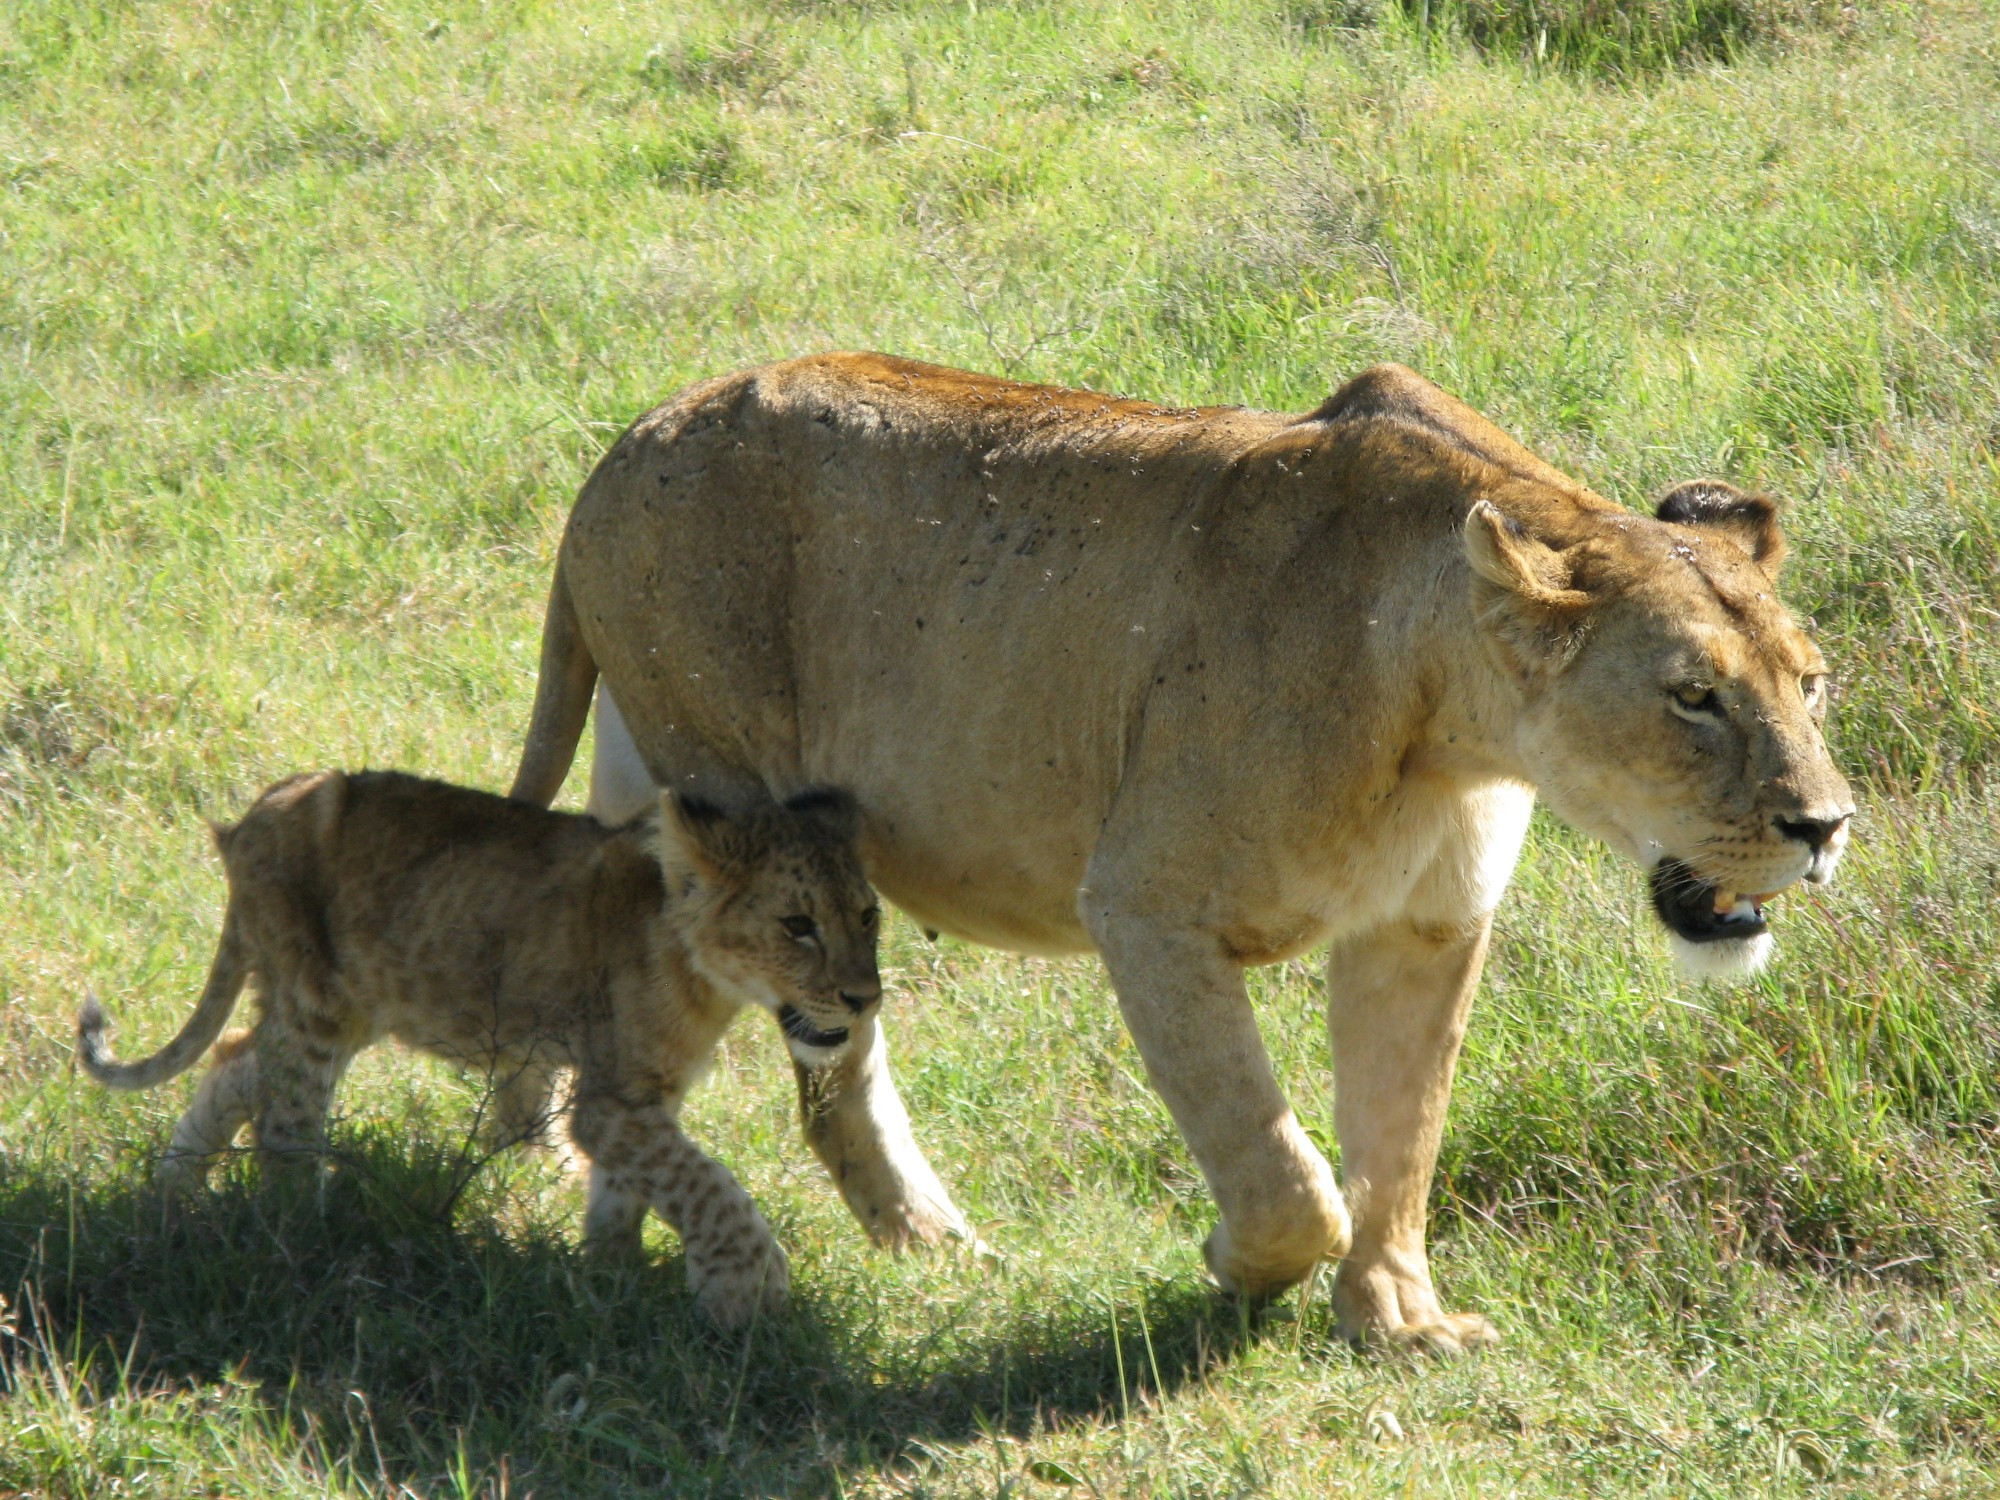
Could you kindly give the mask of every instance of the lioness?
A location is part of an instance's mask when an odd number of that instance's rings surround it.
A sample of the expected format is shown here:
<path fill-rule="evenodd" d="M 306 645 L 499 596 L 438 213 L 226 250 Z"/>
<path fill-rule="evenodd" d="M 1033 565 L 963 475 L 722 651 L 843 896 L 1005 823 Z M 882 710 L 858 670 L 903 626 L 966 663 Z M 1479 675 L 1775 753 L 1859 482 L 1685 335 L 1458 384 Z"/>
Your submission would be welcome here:
<path fill-rule="evenodd" d="M 680 1109 L 742 1001 L 773 1009 L 795 1058 L 822 1066 L 874 1021 L 880 994 L 875 955 L 879 909 L 854 852 L 855 808 L 844 794 L 819 788 L 733 813 L 690 795 L 670 795 L 656 817 L 618 828 L 395 772 L 321 773 L 290 778 L 267 790 L 238 825 L 214 829 L 231 885 L 221 938 L 204 996 L 178 1036 L 151 1059 L 117 1064 L 105 1053 L 103 1012 L 93 997 L 79 1018 L 78 1057 L 89 1075 L 118 1089 L 146 1088 L 181 1073 L 218 1037 L 249 974 L 260 979 L 260 1020 L 227 1039 L 174 1134 L 160 1174 L 169 1189 L 192 1188 L 248 1122 L 266 1164 L 316 1162 L 333 1091 L 351 1057 L 382 1035 L 488 1071 L 497 1086 L 488 1137 L 497 1146 L 541 1133 L 559 1070 L 575 1069 L 569 1130 L 591 1166 L 586 1243 L 634 1255 L 648 1206 L 680 1231 L 697 1304 L 725 1328 L 783 1301 L 789 1280 L 785 1255 L 743 1188 L 679 1130 Z"/>
<path fill-rule="evenodd" d="M 1225 1287 L 1268 1295 L 1344 1253 L 1332 1290 L 1343 1332 L 1451 1351 L 1492 1338 L 1486 1318 L 1441 1311 L 1425 1256 L 1425 1202 L 1467 1008 L 1535 796 L 1651 871 L 1654 909 L 1700 971 L 1749 968 L 1769 949 L 1762 900 L 1834 869 L 1854 803 L 1821 738 L 1826 666 L 1776 597 L 1782 547 L 1773 502 L 1712 481 L 1679 486 L 1646 518 L 1597 496 L 1408 369 L 1375 367 L 1302 416 L 1226 408 L 1181 409 L 987 378 L 871 354 L 837 354 L 766 366 L 699 384 L 637 420 L 585 482 L 564 536 L 546 613 L 537 701 L 513 795 L 546 804 L 565 776 L 600 673 L 630 733 L 600 724 L 604 779 L 630 785 L 619 745 L 659 784 L 721 795 L 838 781 L 861 805 L 863 856 L 881 891 L 926 925 L 1024 952 L 1100 952 L 1147 1067 L 1221 1207 L 1206 1261 Z M 1355 1219 L 1276 1086 L 1241 973 L 1331 942 L 1327 984 L 1342 1165 Z M 878 1041 L 817 1086 L 856 1163 L 872 1163 L 873 1214 L 925 1239 L 958 1227 L 906 1133 Z"/>

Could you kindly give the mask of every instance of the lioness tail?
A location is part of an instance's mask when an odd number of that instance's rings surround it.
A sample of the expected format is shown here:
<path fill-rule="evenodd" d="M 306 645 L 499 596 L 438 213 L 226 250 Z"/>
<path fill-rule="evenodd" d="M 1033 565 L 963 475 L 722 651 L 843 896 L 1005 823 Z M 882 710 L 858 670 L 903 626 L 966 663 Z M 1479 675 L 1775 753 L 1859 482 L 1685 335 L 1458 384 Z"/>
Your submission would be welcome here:
<path fill-rule="evenodd" d="M 519 768 L 509 795 L 515 800 L 545 807 L 551 804 L 571 766 L 590 707 L 591 694 L 599 672 L 582 639 L 559 556 L 545 613 L 536 696 Z"/>
<path fill-rule="evenodd" d="M 94 993 L 88 996 L 77 1018 L 77 1054 L 80 1065 L 92 1078 L 114 1089 L 133 1090 L 148 1088 L 172 1078 L 189 1068 L 215 1041 L 227 1023 L 246 980 L 233 906 L 225 917 L 222 935 L 203 996 L 177 1036 L 155 1055 L 137 1062 L 121 1063 L 109 1056 L 104 1039 L 106 1016 Z"/>

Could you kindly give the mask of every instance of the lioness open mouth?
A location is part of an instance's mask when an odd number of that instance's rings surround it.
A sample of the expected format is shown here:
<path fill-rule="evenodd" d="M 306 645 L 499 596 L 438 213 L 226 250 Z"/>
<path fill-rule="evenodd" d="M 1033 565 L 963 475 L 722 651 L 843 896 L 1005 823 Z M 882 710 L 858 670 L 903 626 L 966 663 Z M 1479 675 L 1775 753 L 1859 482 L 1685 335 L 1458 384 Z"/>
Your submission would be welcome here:
<path fill-rule="evenodd" d="M 843 1045 L 849 1040 L 849 1032 L 846 1028 L 820 1029 L 793 1005 L 786 1004 L 778 1011 L 778 1020 L 785 1035 L 791 1040 L 812 1048 L 835 1048 Z"/>
<path fill-rule="evenodd" d="M 1650 885 L 1653 904 L 1662 922 L 1675 934 L 1689 942 L 1698 944 L 1757 937 L 1769 931 L 1763 905 L 1774 893 L 1751 895 L 1723 890 L 1702 880 L 1686 862 L 1667 858 L 1653 868 Z"/>

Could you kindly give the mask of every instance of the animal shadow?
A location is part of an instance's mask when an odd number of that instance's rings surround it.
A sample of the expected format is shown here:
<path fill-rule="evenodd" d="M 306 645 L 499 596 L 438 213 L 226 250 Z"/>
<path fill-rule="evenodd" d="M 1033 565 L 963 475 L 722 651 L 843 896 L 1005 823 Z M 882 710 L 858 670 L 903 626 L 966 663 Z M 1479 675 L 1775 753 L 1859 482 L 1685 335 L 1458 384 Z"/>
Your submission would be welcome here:
<path fill-rule="evenodd" d="M 1196 1381 L 1261 1335 L 1255 1318 L 1190 1278 L 1153 1280 L 1128 1302 L 1012 1313 L 985 1339 L 880 1340 L 872 1305 L 851 1309 L 798 1276 L 789 1312 L 737 1339 L 711 1335 L 687 1292 L 678 1251 L 643 1268 L 595 1267 L 560 1229 L 499 1223 L 467 1181 L 465 1154 L 365 1131 L 342 1135 L 338 1169 L 318 1192 L 255 1191 L 248 1173 L 228 1172 L 208 1199 L 175 1208 L 135 1179 L 0 1156 L 0 1284 L 17 1326 L 0 1344 L 0 1388 L 14 1388 L 36 1362 L 66 1361 L 65 1382 L 86 1393 L 231 1381 L 306 1435 L 318 1461 L 390 1491 L 462 1494 L 464 1473 L 479 1477 L 479 1494 L 623 1494 L 643 1485 L 688 1494 L 838 1494 L 842 1473 L 924 1464 L 929 1445 L 1119 1417 L 1130 1405 Z"/>

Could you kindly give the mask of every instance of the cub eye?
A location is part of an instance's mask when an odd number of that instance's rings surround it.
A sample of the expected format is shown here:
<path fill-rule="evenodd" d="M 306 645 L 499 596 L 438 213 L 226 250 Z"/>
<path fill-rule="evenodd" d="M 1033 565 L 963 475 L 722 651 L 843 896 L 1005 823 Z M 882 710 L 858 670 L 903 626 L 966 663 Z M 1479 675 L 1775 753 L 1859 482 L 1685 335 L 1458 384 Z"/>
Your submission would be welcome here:
<path fill-rule="evenodd" d="M 1712 688 L 1705 684 L 1694 684 L 1690 683 L 1672 689 L 1670 695 L 1671 701 L 1677 712 L 1686 717 L 1718 718 L 1721 714 L 1720 701 Z"/>
<path fill-rule="evenodd" d="M 873 931 L 879 923 L 880 915 L 879 907 L 870 906 L 861 915 L 861 919 L 864 929 Z"/>
<path fill-rule="evenodd" d="M 1825 697 L 1827 679 L 1824 673 L 1811 673 L 1801 677 L 1800 686 L 1802 696 L 1809 707 L 1817 707 Z"/>
<path fill-rule="evenodd" d="M 818 934 L 818 926 L 812 917 L 805 915 L 792 915 L 781 919 L 781 924 L 786 933 L 793 938 L 802 941 L 816 938 Z"/>

